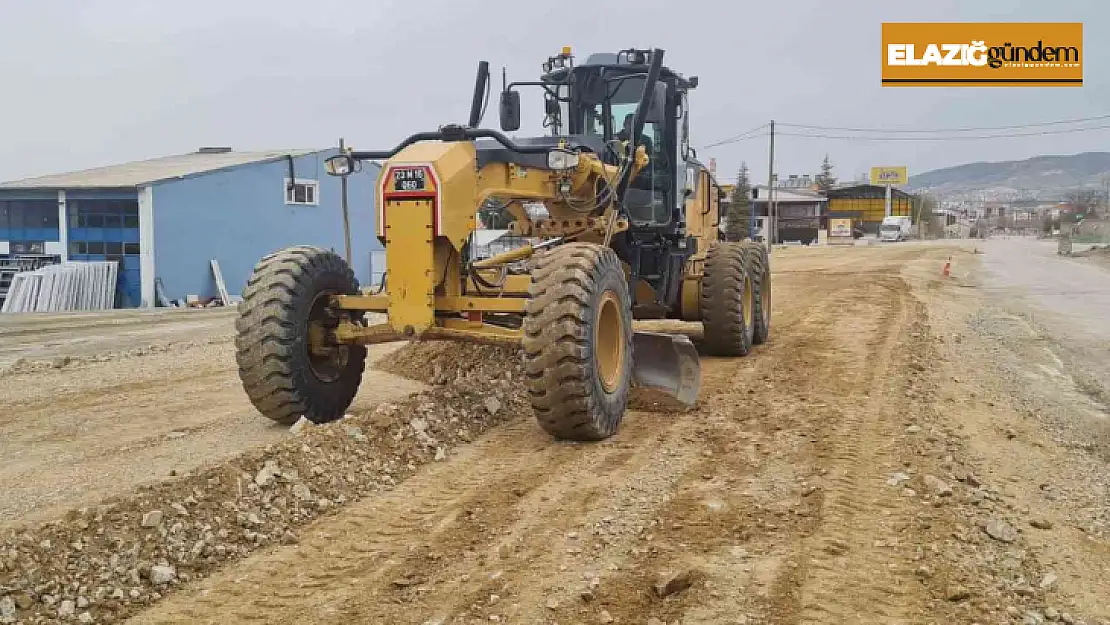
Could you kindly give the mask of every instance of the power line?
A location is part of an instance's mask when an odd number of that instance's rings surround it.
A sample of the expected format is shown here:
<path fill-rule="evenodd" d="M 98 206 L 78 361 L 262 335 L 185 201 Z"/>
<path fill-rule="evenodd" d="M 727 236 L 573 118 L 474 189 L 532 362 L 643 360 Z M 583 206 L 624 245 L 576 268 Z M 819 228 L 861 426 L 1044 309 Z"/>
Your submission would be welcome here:
<path fill-rule="evenodd" d="M 770 124 L 765 123 L 742 133 L 703 146 L 703 149 L 706 149 L 726 144 L 745 140 L 762 136 L 766 136 L 766 133 L 754 135 L 750 134 L 768 127 Z"/>
<path fill-rule="evenodd" d="M 778 124 L 782 126 L 807 129 L 855 132 L 902 133 L 935 133 L 958 132 L 978 132 L 1000 130 L 1009 130 L 1078 123 L 1110 119 L 1110 114 L 1098 115 L 1098 116 L 1012 125 L 979 127 L 966 127 L 923 129 L 873 128 L 839 127 L 801 124 L 795 124 L 784 122 Z"/>
<path fill-rule="evenodd" d="M 1019 137 L 1056 135 L 1099 130 L 1110 128 L 1110 124 L 1068 129 L 1039 131 L 1033 132 L 962 136 L 934 137 L 921 137 L 913 136 L 909 137 L 846 135 L 840 135 L 805 133 L 796 133 L 782 132 L 777 134 L 785 136 L 845 140 L 872 141 L 955 141 L 978 140 Z"/>

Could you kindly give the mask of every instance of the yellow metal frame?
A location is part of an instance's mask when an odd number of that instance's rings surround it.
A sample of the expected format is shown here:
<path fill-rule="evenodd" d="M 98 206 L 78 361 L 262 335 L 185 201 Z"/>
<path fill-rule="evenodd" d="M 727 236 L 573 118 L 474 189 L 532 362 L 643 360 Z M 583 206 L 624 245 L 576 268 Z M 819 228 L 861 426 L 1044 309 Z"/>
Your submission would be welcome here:
<path fill-rule="evenodd" d="M 615 203 L 586 212 L 581 209 L 594 200 L 599 184 L 615 184 L 620 168 L 603 163 L 596 155 L 580 152 L 577 166 L 567 170 L 532 169 L 515 163 L 489 163 L 476 170 L 477 154 L 472 142 L 429 142 L 413 143 L 383 165 L 379 179 L 378 234 L 385 246 L 387 267 L 384 291 L 334 297 L 332 303 L 336 309 L 385 313 L 389 322 L 369 327 L 346 321 L 332 332 L 332 341 L 367 344 L 410 339 L 453 339 L 500 344 L 520 342 L 520 331 L 482 322 L 483 314 L 524 314 L 531 276 L 508 274 L 506 265 L 527 259 L 536 252 L 530 245 L 474 263 L 469 270 L 480 274 L 481 282 L 467 274 L 460 254 L 477 226 L 477 208 L 490 198 L 502 199 L 514 219 L 513 230 L 521 234 L 607 244 L 611 236 L 630 227 L 626 220 L 617 218 Z M 717 220 L 717 199 L 707 172 L 702 171 L 696 191 L 687 198 L 687 224 L 692 235 L 706 241 Z M 691 258 L 682 287 L 681 316 L 687 319 L 699 317 L 696 303 L 700 292 L 700 267 L 704 251 Z M 391 187 L 396 170 L 422 170 L 423 186 L 412 190 Z M 548 219 L 532 220 L 522 203 L 542 200 L 548 208 Z M 637 303 L 654 302 L 654 291 L 643 282 L 634 286 Z M 649 163 L 642 145 L 635 153 L 632 176 Z"/>

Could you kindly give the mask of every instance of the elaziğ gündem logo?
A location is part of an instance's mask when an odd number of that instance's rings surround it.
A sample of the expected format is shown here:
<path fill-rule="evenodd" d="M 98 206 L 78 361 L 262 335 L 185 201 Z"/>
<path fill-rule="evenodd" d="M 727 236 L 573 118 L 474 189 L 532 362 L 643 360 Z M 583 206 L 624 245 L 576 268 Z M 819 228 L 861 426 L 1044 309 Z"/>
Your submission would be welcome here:
<path fill-rule="evenodd" d="M 883 61 L 882 66 L 882 85 L 887 86 L 1082 86 L 1082 23 L 883 23 L 882 28 Z"/>

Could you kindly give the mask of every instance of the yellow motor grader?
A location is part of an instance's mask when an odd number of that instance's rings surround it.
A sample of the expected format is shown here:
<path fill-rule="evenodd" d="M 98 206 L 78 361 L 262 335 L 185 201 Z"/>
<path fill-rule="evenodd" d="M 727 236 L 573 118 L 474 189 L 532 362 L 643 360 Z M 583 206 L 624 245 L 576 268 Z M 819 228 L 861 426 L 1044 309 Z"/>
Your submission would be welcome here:
<path fill-rule="evenodd" d="M 344 151 L 326 161 L 329 175 L 347 176 L 365 161 L 379 161 L 376 234 L 385 248 L 387 269 L 380 284 L 361 290 L 348 263 L 333 252 L 310 246 L 289 247 L 264 257 L 254 268 L 240 303 L 236 343 L 240 378 L 255 407 L 266 417 L 287 424 L 301 417 L 321 423 L 341 418 L 359 389 L 368 343 L 444 339 L 519 346 L 523 351 L 526 389 L 540 426 L 557 439 L 602 440 L 617 432 L 634 385 L 660 389 L 692 407 L 700 388 L 700 363 L 694 344 L 683 334 L 633 331 L 633 320 L 660 319 L 701 322 L 703 351 L 716 356 L 742 356 L 768 339 L 771 295 L 768 252 L 759 242 L 724 242 L 719 226 L 720 187 L 689 145 L 689 94 L 699 82 L 664 67 L 661 49 L 632 49 L 592 55 L 580 65 L 566 48 L 546 61 L 539 81 L 503 83 L 499 101 L 501 132 L 480 127 L 490 93 L 489 63 L 480 62 L 468 125 L 450 125 L 410 136 L 390 151 Z M 511 231 L 531 243 L 488 258 L 474 254 L 479 207 L 496 202 L 512 217 Z M 502 134 L 519 130 L 521 87 L 539 88 L 544 101 L 545 136 L 516 139 Z M 387 314 L 386 323 L 369 324 L 367 312 Z"/>

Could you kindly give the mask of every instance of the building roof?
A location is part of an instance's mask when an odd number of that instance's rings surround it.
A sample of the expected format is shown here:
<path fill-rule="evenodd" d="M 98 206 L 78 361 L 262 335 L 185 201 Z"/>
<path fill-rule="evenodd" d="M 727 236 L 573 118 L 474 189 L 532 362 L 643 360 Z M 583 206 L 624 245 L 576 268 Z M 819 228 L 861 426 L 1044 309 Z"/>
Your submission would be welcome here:
<path fill-rule="evenodd" d="M 802 189 L 785 189 L 776 187 L 774 190 L 774 199 L 775 203 L 804 203 L 825 202 L 826 198 L 820 194 Z M 758 197 L 751 199 L 755 203 L 766 203 L 768 200 L 767 185 L 757 185 L 754 189 L 758 189 Z"/>
<path fill-rule="evenodd" d="M 842 198 L 881 198 L 885 197 L 885 186 L 866 184 L 858 184 L 849 186 L 839 187 L 831 189 L 827 192 L 827 196 L 831 199 Z M 891 192 L 892 198 L 906 199 L 911 197 L 911 195 L 899 189 L 892 187 Z"/>
<path fill-rule="evenodd" d="M 322 151 L 315 150 L 233 151 L 221 148 L 213 149 L 206 148 L 196 152 L 162 157 L 72 172 L 48 175 L 1 183 L 0 189 L 66 189 L 89 188 L 117 188 L 136 187 L 144 184 L 210 172 L 246 164 L 280 159 L 290 155 L 295 157 Z"/>
<path fill-rule="evenodd" d="M 476 229 L 474 232 L 474 244 L 476 247 L 489 245 L 495 241 L 510 233 L 510 230 L 492 229 Z"/>

